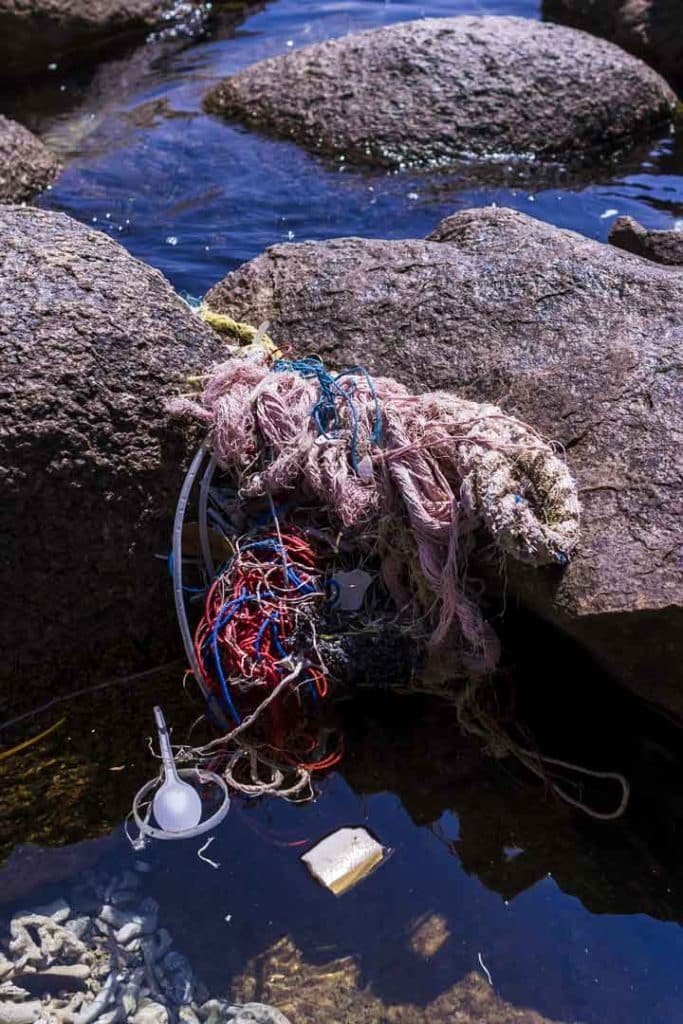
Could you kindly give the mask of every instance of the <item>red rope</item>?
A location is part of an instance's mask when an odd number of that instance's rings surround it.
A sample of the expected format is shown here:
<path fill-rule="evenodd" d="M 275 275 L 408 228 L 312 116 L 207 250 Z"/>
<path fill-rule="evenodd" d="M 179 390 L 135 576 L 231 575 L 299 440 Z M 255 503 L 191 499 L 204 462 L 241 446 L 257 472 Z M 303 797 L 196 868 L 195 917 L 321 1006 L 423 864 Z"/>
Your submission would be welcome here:
<path fill-rule="evenodd" d="M 226 568 L 209 587 L 205 598 L 204 613 L 195 633 L 194 646 L 204 682 L 238 721 L 255 710 L 291 671 L 292 662 L 305 655 L 306 665 L 299 679 L 268 706 L 259 725 L 259 737 L 267 746 L 280 751 L 286 762 L 313 771 L 331 767 L 341 758 L 341 749 L 312 763 L 301 760 L 316 747 L 316 738 L 303 726 L 309 717 L 305 709 L 305 694 L 310 696 L 309 704 L 327 696 L 328 681 L 313 644 L 313 631 L 305 626 L 316 606 L 324 597 L 320 573 L 316 571 L 316 555 L 311 545 L 301 533 L 292 529 L 281 533 L 270 531 L 243 540 Z"/>

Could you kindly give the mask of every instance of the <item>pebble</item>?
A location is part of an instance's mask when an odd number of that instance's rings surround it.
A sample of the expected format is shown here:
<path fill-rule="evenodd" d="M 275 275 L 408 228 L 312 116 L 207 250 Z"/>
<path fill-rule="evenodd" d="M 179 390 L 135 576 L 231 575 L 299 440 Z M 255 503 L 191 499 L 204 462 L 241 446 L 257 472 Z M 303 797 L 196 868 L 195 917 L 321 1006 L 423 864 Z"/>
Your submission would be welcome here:
<path fill-rule="evenodd" d="M 275 1009 L 261 1004 L 234 1005 L 223 999 L 209 999 L 205 986 L 197 981 L 188 958 L 173 948 L 173 938 L 165 928 L 158 928 L 158 903 L 150 897 L 139 900 L 140 876 L 129 871 L 112 878 L 94 873 L 85 877 L 71 895 L 71 903 L 63 899 L 14 916 L 10 924 L 9 957 L 0 951 L 0 1024 L 127 1024 L 249 1024 L 288 1024 L 287 1019 Z M 44 997 L 40 1002 L 31 986 L 37 984 Z M 20 987 L 24 978 L 28 989 Z"/>
<path fill-rule="evenodd" d="M 0 1024 L 35 1024 L 40 1019 L 42 1008 L 40 1001 L 34 1000 L 33 1001 L 17 1003 L 4 1001 L 0 1002 Z"/>
<path fill-rule="evenodd" d="M 75 964 L 55 965 L 47 968 L 41 972 L 41 976 L 52 976 L 58 979 L 61 977 L 67 977 L 79 979 L 87 979 L 91 973 L 91 969 L 89 965 L 85 963 L 77 963 Z"/>
<path fill-rule="evenodd" d="M 30 916 L 35 917 L 39 916 L 49 918 L 59 924 L 63 923 L 70 917 L 71 911 L 71 907 L 62 897 L 48 904 L 34 909 L 30 911 L 24 911 L 22 916 Z"/>
<path fill-rule="evenodd" d="M 199 1018 L 191 1006 L 181 1006 L 178 1017 L 180 1024 L 200 1024 Z"/>
<path fill-rule="evenodd" d="M 82 916 L 80 917 L 74 918 L 65 923 L 65 927 L 78 938 L 82 939 L 90 925 L 90 918 L 86 916 Z"/>
<path fill-rule="evenodd" d="M 239 1006 L 229 1006 L 227 1020 L 230 1024 L 289 1024 L 287 1018 L 278 1010 L 268 1005 L 257 1003 L 250 1003 Z"/>
<path fill-rule="evenodd" d="M 27 989 L 11 982 L 10 980 L 0 985 L 0 1000 L 4 1000 L 7 999 L 12 1000 L 25 999 L 31 994 Z"/>
<path fill-rule="evenodd" d="M 141 922 L 133 920 L 123 925 L 115 934 L 116 942 L 126 947 L 133 940 L 138 938 L 142 933 L 142 927 Z"/>
<path fill-rule="evenodd" d="M 131 1020 L 131 1024 L 168 1024 L 169 1018 L 167 1009 L 161 1003 L 155 1002 L 150 1002 L 140 1008 Z"/>

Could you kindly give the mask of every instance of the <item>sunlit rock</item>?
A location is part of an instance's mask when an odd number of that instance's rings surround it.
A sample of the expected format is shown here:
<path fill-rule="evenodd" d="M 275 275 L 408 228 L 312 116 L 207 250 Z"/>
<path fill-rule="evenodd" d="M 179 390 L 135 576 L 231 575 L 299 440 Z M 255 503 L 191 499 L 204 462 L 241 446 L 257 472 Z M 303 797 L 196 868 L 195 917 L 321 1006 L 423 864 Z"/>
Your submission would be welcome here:
<path fill-rule="evenodd" d="M 496 161 L 519 158 L 527 162 L 585 161 L 628 147 L 668 122 L 675 105 L 675 95 L 655 72 L 617 47 L 574 30 L 515 17 L 459 17 L 444 19 L 423 19 L 350 35 L 257 63 L 217 84 L 204 97 L 207 111 L 261 128 L 346 160 L 390 167 L 444 167 L 471 157 Z"/>
<path fill-rule="evenodd" d="M 658 263 L 673 266 L 683 266 L 683 230 L 648 230 L 630 216 L 622 216 L 616 220 L 610 232 L 609 241 L 615 246 Z"/>
<path fill-rule="evenodd" d="M 132 258 L 120 245 L 64 215 L 8 206 L 0 208 L 0 414 L 4 427 L 0 440 L 3 494 L 0 530 L 3 538 L 2 707 L 74 688 L 78 680 L 90 683 L 124 667 L 147 667 L 176 656 L 176 631 L 170 585 L 164 560 L 187 447 L 187 438 L 168 426 L 163 400 L 184 386 L 187 375 L 207 365 L 222 349 L 218 340 L 178 297 L 160 274 Z"/>

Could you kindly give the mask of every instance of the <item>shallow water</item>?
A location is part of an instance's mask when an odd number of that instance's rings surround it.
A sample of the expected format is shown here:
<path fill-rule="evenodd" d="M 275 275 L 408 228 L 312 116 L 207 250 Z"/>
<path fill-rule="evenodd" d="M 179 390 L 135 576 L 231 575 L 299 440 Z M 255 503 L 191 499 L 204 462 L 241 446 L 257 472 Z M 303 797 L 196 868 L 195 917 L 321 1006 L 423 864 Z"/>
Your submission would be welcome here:
<path fill-rule="evenodd" d="M 180 688 L 180 671 L 65 706 L 66 723 L 43 743 L 0 763 L 4 810 L 0 838 L 0 932 L 16 908 L 36 905 L 68 893 L 74 880 L 96 864 L 111 874 L 142 862 L 144 892 L 160 901 L 162 923 L 212 993 L 271 1000 L 292 1014 L 292 1024 L 381 1021 L 392 1006 L 405 1022 L 452 1021 L 446 1007 L 469 975 L 490 972 L 495 993 L 513 1007 L 534 1009 L 551 1020 L 592 1024 L 673 1024 L 680 1021 L 683 999 L 679 968 L 683 951 L 680 844 L 683 813 L 678 782 L 683 765 L 676 730 L 598 678 L 554 637 L 525 655 L 528 626 L 511 627 L 509 647 L 517 661 L 512 678 L 519 716 L 530 725 L 544 750 L 598 767 L 619 767 L 632 779 L 633 797 L 627 818 L 611 825 L 593 822 L 547 799 L 542 785 L 509 760 L 495 761 L 458 733 L 449 708 L 422 700 L 372 695 L 340 706 L 338 723 L 346 735 L 345 763 L 319 784 L 316 802 L 300 806 L 235 799 L 207 854 L 221 866 L 216 869 L 197 859 L 203 840 L 154 844 L 141 854 L 130 849 L 121 826 L 134 792 L 156 769 L 147 748 L 153 702 L 161 701 L 178 738 L 197 713 Z M 387 861 L 358 887 L 337 900 L 310 879 L 298 858 L 312 843 L 342 825 L 365 825 L 393 852 Z M 614 804 L 614 792 L 589 782 L 579 795 L 602 809 Z M 313 990 L 316 1008 L 333 999 L 335 1010 L 307 1010 L 306 993 Z M 605 696 L 602 706 L 594 698 L 596 685 Z"/>
<path fill-rule="evenodd" d="M 66 890 L 86 865 L 99 861 L 112 871 L 139 858 L 151 865 L 144 886 L 161 901 L 163 922 L 213 990 L 267 996 L 292 983 L 291 957 L 251 963 L 285 936 L 308 965 L 344 964 L 326 973 L 337 988 L 343 974 L 353 994 L 337 1017 L 309 1017 L 302 1006 L 293 1021 L 383 1020 L 381 1006 L 415 1004 L 405 1020 L 425 1020 L 426 1008 L 470 972 L 488 968 L 496 993 L 516 1007 L 530 1007 L 554 1020 L 614 1024 L 678 1024 L 683 1018 L 683 907 L 678 849 L 683 810 L 675 782 L 680 765 L 674 742 L 656 721 L 643 738 L 641 714 L 625 701 L 596 716 L 589 692 L 572 699 L 574 680 L 566 671 L 563 687 L 545 706 L 547 717 L 567 722 L 568 738 L 548 737 L 581 761 L 629 767 L 638 781 L 631 813 L 623 824 L 595 825 L 544 800 L 542 789 L 510 765 L 483 758 L 457 734 L 446 715 L 409 701 L 347 708 L 347 759 L 322 785 L 316 802 L 302 807 L 237 801 L 210 850 L 218 871 L 197 860 L 198 843 L 159 844 L 141 856 L 132 853 L 119 827 L 134 791 L 154 768 L 145 746 L 152 702 L 160 695 L 177 727 L 191 716 L 180 693 L 178 675 L 66 709 L 66 722 L 50 740 L 0 765 L 0 780 L 8 805 L 1 827 L 0 923 L 17 907 Z M 112 234 L 137 256 L 164 271 L 177 288 L 198 296 L 231 269 L 272 243 L 353 234 L 380 237 L 422 236 L 453 210 L 496 202 L 604 240 L 616 215 L 630 212 L 648 226 L 669 227 L 683 216 L 683 149 L 669 134 L 621 165 L 599 167 L 592 183 L 540 185 L 504 169 L 496 184 L 473 184 L 471 176 L 395 174 L 354 170 L 202 114 L 200 96 L 216 79 L 259 59 L 335 35 L 424 15 L 488 12 L 539 16 L 536 0 L 329 3 L 280 0 L 184 49 L 141 48 L 86 75 L 53 74 L 45 85 L 10 104 L 63 154 L 67 168 L 40 205 L 65 211 Z M 344 824 L 367 824 L 394 855 L 357 889 L 337 900 L 311 882 L 298 860 L 303 846 Z M 521 675 L 536 673 L 546 690 L 557 683 L 558 662 L 550 659 L 546 670 L 527 656 Z M 617 714 L 625 738 L 618 749 L 602 749 L 614 732 L 611 715 Z"/>

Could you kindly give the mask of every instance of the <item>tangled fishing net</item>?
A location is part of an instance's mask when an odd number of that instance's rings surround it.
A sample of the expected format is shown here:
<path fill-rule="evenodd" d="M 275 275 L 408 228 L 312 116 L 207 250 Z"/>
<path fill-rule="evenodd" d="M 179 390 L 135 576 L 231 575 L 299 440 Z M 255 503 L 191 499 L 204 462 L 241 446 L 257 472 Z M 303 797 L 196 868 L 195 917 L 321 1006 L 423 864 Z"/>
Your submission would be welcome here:
<path fill-rule="evenodd" d="M 426 623 L 430 650 L 456 645 L 467 668 L 486 672 L 496 667 L 498 643 L 467 588 L 467 560 L 479 531 L 503 552 L 529 564 L 566 564 L 578 538 L 579 508 L 576 487 L 564 462 L 531 428 L 492 405 L 474 403 L 440 392 L 415 396 L 390 378 L 372 378 L 361 367 L 330 375 L 318 360 L 278 360 L 268 367 L 265 356 L 248 358 L 234 358 L 217 367 L 208 380 L 200 402 L 182 400 L 175 409 L 190 413 L 209 428 L 209 444 L 219 466 L 233 477 L 243 500 L 275 496 L 294 497 L 298 504 L 315 503 L 346 538 L 352 537 L 360 552 L 372 551 L 379 557 L 381 578 L 400 616 Z"/>
<path fill-rule="evenodd" d="M 207 438 L 188 475 L 175 526 L 182 526 L 190 491 L 199 479 L 199 557 L 174 549 L 179 614 L 190 665 L 222 736 L 204 746 L 181 749 L 180 757 L 220 764 L 230 784 L 246 793 L 299 796 L 310 787 L 311 773 L 337 763 L 342 742 L 315 723 L 325 698 L 341 684 L 362 685 L 369 673 L 396 689 L 434 691 L 453 700 L 462 724 L 492 741 L 492 733 L 475 698 L 480 680 L 490 677 L 499 660 L 499 640 L 482 612 L 481 585 L 472 572 L 472 556 L 491 552 L 535 565 L 566 565 L 578 541 L 579 505 L 575 484 L 561 455 L 530 427 L 491 404 L 469 402 L 445 391 L 415 395 L 393 379 L 371 376 L 362 366 L 331 373 L 318 358 L 285 359 L 263 332 L 228 320 L 243 346 L 206 376 L 201 394 L 174 400 L 172 413 L 189 417 L 206 429 Z M 183 611 L 188 593 L 201 608 L 192 634 Z M 188 561 L 199 566 L 202 585 L 190 589 L 184 583 Z"/>

